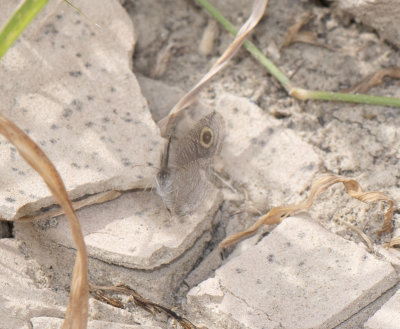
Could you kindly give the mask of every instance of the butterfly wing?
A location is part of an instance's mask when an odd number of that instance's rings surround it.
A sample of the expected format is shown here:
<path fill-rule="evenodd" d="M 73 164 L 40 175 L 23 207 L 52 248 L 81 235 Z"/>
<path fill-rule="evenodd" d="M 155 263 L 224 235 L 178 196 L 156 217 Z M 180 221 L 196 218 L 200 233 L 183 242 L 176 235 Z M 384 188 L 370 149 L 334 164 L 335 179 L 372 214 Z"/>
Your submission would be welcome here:
<path fill-rule="evenodd" d="M 203 201 L 212 186 L 208 180 L 207 173 L 212 162 L 213 157 L 221 151 L 224 134 L 224 124 L 222 116 L 216 112 L 212 112 L 200 120 L 188 133 L 178 140 L 170 140 L 171 145 L 168 144 L 168 161 L 166 161 L 165 153 L 163 157 L 164 162 L 169 164 L 166 168 L 162 168 L 157 177 L 157 190 L 167 207 L 173 214 L 184 215 L 193 212 Z"/>

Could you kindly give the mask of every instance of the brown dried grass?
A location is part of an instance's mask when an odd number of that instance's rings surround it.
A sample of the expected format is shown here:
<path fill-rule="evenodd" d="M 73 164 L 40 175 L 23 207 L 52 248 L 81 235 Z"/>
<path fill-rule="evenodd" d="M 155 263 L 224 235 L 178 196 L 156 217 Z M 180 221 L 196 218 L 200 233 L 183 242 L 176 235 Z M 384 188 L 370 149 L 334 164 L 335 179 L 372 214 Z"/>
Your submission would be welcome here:
<path fill-rule="evenodd" d="M 62 329 L 84 329 L 87 327 L 88 307 L 89 290 L 88 281 L 88 265 L 87 254 L 82 232 L 79 222 L 62 180 L 55 167 L 46 155 L 34 141 L 12 122 L 0 114 L 0 133 L 9 141 L 13 144 L 24 159 L 34 170 L 38 172 L 48 187 L 56 201 L 60 204 L 70 224 L 72 234 L 77 250 L 77 254 L 73 272 L 73 275 L 68 305 Z"/>
<path fill-rule="evenodd" d="M 342 183 L 350 196 L 363 202 L 368 204 L 381 201 L 387 202 L 389 205 L 385 213 L 385 218 L 381 228 L 378 232 L 378 234 L 385 232 L 391 232 L 392 230 L 391 224 L 393 216 L 393 210 L 394 204 L 393 200 L 381 192 L 376 191 L 364 192 L 358 182 L 353 179 L 331 174 L 332 175 L 325 175 L 318 178 L 313 183 L 310 194 L 306 202 L 300 204 L 279 206 L 271 209 L 267 214 L 262 216 L 248 229 L 228 237 L 221 242 L 220 247 L 224 248 L 237 243 L 242 239 L 253 234 L 263 225 L 279 224 L 281 222 L 287 217 L 300 211 L 305 210 L 311 207 L 315 198 L 320 194 L 327 190 L 331 186 L 338 183 Z"/>
<path fill-rule="evenodd" d="M 400 67 L 393 67 L 391 68 L 386 68 L 378 70 L 368 75 L 349 89 L 343 90 L 343 92 L 352 93 L 358 93 L 362 94 L 367 92 L 370 89 L 383 83 L 385 77 L 396 79 L 400 79 Z"/>
<path fill-rule="evenodd" d="M 184 95 L 172 109 L 166 118 L 161 119 L 158 123 L 161 132 L 161 136 L 168 138 L 176 123 L 178 116 L 181 112 L 195 101 L 198 95 L 213 77 L 228 64 L 229 60 L 236 54 L 247 37 L 257 24 L 264 14 L 268 1 L 269 0 L 255 0 L 253 4 L 252 12 L 248 19 L 239 30 L 234 40 L 211 68 L 203 77 L 188 93 Z"/>

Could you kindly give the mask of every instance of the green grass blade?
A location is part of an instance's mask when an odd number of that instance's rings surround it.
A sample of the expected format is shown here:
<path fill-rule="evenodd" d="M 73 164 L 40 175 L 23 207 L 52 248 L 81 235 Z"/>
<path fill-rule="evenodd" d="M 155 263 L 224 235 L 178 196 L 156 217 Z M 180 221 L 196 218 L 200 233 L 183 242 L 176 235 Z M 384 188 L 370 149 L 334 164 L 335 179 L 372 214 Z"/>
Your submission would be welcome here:
<path fill-rule="evenodd" d="M 5 26 L 0 33 L 0 60 L 6 52 L 12 45 L 19 36 L 38 13 L 44 6 L 49 0 L 26 0 L 17 10 L 9 20 Z"/>
<path fill-rule="evenodd" d="M 303 89 L 292 85 L 291 80 L 263 54 L 254 44 L 247 40 L 246 39 L 244 45 L 247 49 L 281 84 L 289 94 L 297 99 L 304 100 L 316 100 L 335 101 L 385 106 L 396 107 L 400 107 L 400 98 L 379 96 L 363 94 L 349 94 L 337 92 L 316 91 Z M 233 25 L 207 0 L 197 0 L 198 3 L 212 16 L 229 32 L 234 35 L 236 35 L 237 31 Z"/>

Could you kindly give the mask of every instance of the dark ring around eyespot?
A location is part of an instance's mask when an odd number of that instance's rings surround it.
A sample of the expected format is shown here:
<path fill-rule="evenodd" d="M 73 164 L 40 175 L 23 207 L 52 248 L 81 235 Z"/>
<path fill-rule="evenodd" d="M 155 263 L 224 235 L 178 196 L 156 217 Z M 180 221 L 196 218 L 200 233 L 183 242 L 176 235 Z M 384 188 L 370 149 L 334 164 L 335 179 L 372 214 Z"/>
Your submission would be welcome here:
<path fill-rule="evenodd" d="M 208 127 L 203 127 L 200 134 L 200 143 L 203 147 L 208 148 L 212 145 L 214 135 L 213 130 Z"/>

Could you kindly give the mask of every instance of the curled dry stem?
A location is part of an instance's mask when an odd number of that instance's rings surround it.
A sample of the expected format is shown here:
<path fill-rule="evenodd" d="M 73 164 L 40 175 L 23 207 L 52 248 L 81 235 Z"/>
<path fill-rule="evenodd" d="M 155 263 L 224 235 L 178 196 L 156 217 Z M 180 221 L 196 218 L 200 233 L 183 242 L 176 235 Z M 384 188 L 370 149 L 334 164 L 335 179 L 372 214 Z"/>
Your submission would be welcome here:
<path fill-rule="evenodd" d="M 393 216 L 393 208 L 394 204 L 393 200 L 381 192 L 374 191 L 368 192 L 364 192 L 358 182 L 352 179 L 333 174 L 320 177 L 313 183 L 310 194 L 306 202 L 300 204 L 280 206 L 272 208 L 267 214 L 260 217 L 257 222 L 248 229 L 242 232 L 229 236 L 221 242 L 220 247 L 224 248 L 237 243 L 241 239 L 249 236 L 256 232 L 262 225 L 267 225 L 278 224 L 287 217 L 293 214 L 311 207 L 315 197 L 327 190 L 331 186 L 337 183 L 342 183 L 345 187 L 346 191 L 350 196 L 363 202 L 369 204 L 374 202 L 383 201 L 387 202 L 389 206 L 385 213 L 385 218 L 381 228 L 378 234 L 385 232 L 391 232 L 392 230 L 391 224 Z"/>

